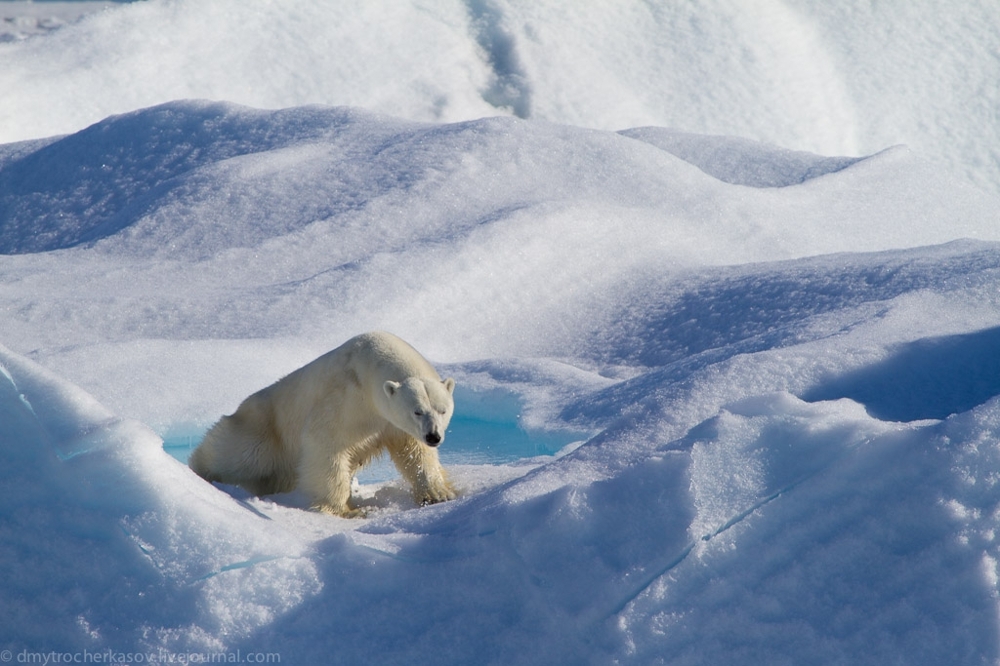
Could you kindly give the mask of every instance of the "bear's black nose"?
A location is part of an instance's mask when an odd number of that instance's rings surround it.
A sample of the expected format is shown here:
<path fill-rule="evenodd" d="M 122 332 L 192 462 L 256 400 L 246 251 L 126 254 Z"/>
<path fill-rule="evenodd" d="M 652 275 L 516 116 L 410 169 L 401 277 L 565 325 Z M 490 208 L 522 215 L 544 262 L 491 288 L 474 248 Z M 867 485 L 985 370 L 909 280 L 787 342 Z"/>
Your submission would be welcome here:
<path fill-rule="evenodd" d="M 434 446 L 438 445 L 441 441 L 441 437 L 438 433 L 434 432 L 430 432 L 425 436 L 425 440 L 428 445 Z"/>

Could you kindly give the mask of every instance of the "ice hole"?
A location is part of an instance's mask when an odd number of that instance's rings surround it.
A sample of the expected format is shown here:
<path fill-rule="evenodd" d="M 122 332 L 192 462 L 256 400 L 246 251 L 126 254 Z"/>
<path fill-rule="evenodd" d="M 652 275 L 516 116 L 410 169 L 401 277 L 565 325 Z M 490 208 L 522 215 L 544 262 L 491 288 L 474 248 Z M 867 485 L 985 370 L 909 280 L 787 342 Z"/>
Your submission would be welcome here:
<path fill-rule="evenodd" d="M 555 429 L 525 428 L 521 420 L 522 403 L 517 395 L 502 390 L 473 391 L 459 387 L 455 395 L 456 409 L 439 452 L 443 465 L 482 464 L 500 464 L 540 456 L 551 456 L 572 443 L 586 439 L 587 435 L 578 431 Z M 185 464 L 211 424 L 179 424 L 168 428 L 161 434 L 166 452 Z M 359 483 L 375 483 L 397 478 L 399 474 L 387 456 L 381 456 L 358 473 Z"/>

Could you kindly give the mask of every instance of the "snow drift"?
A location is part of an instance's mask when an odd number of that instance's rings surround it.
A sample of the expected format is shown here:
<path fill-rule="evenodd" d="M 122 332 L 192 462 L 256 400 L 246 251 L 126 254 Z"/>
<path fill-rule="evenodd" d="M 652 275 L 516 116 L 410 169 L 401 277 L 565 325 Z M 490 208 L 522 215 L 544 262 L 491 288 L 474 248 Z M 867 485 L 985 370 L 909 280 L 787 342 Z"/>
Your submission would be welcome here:
<path fill-rule="evenodd" d="M 380 663 L 761 663 L 989 663 L 997 659 L 1000 383 L 998 202 L 899 147 L 864 158 L 822 157 L 739 140 L 647 128 L 617 133 L 505 118 L 430 125 L 346 108 L 308 107 L 269 111 L 186 100 L 109 118 L 72 135 L 0 147 L 0 302 L 5 313 L 0 381 L 0 453 L 4 492 L 0 641 L 13 654 L 86 650 L 178 655 L 274 653 L 285 663 L 379 659 Z M 352 522 L 305 512 L 295 495 L 262 499 L 206 484 L 163 451 L 157 432 L 211 422 L 249 393 L 369 327 L 393 329 L 460 381 L 470 410 L 486 414 L 497 395 L 518 398 L 524 427 L 592 433 L 584 444 L 510 465 L 454 465 L 462 499 L 417 510 L 393 481 L 360 487 L 374 517 Z"/>
<path fill-rule="evenodd" d="M 453 122 L 497 114 L 603 129 L 661 126 L 701 134 L 733 135 L 827 155 L 869 155 L 892 145 L 906 144 L 937 165 L 977 186 L 1000 192 L 1000 126 L 995 111 L 1000 105 L 1000 14 L 991 0 L 962 3 L 818 3 L 801 0 L 670 2 L 627 2 L 586 6 L 518 0 L 370 0 L 361 4 L 290 0 L 277 4 L 255 0 L 157 0 L 115 5 L 41 38 L 0 45 L 0 143 L 71 133 L 109 116 L 178 99 L 207 97 L 269 109 L 308 104 L 357 106 L 416 121 Z"/>

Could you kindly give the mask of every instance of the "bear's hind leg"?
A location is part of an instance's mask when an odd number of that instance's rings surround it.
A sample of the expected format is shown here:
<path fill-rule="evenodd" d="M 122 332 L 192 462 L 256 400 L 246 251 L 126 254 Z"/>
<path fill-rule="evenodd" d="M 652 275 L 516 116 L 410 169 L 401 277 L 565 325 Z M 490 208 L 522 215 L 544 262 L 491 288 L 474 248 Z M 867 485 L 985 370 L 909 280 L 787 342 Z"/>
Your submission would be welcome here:
<path fill-rule="evenodd" d="M 295 470 L 277 441 L 268 421 L 252 413 L 243 414 L 238 410 L 236 414 L 222 417 L 206 434 L 189 459 L 189 467 L 207 481 L 238 485 L 256 495 L 264 495 L 288 491 L 295 487 Z"/>

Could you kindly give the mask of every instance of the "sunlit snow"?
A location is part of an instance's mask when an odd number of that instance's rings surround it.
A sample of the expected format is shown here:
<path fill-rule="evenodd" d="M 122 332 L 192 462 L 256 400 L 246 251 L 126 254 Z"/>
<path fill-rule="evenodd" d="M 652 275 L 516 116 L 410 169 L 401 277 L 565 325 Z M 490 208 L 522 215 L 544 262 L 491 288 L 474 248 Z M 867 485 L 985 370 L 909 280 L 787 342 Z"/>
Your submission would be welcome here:
<path fill-rule="evenodd" d="M 0 519 L 0 661 L 41 663 L 44 655 L 131 655 L 131 663 L 272 655 L 283 663 L 476 664 L 988 664 L 1000 661 L 1000 198 L 996 77 L 1000 14 L 987 3 L 959 10 L 916 3 L 632 3 L 597 5 L 505 2 L 340 3 L 150 0 L 128 4 L 0 2 L 0 16 L 26 15 L 0 43 Z M 395 331 L 457 381 L 456 414 L 441 453 L 462 497 L 419 508 L 385 460 L 359 476 L 355 496 L 369 516 L 349 521 L 312 512 L 297 492 L 261 498 L 198 478 L 182 462 L 208 426 L 247 396 L 356 334 L 373 328 Z M 67 13 L 76 4 L 94 5 L 83 19 Z M 39 28 L 45 4 L 60 20 Z"/>

